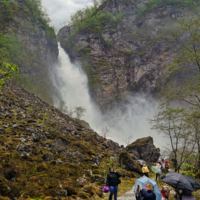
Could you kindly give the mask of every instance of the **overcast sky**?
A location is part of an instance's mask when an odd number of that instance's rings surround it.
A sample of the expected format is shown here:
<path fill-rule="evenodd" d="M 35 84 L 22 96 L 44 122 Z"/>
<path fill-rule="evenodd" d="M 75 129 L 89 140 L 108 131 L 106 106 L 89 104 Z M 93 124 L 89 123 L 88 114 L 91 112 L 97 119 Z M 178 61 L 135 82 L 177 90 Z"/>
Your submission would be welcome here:
<path fill-rule="evenodd" d="M 85 7 L 93 5 L 92 4 L 92 0 L 42 0 L 43 4 L 44 7 L 48 9 L 48 14 L 49 12 L 50 17 L 58 27 L 60 23 L 62 23 L 67 20 L 70 20 L 70 15 L 74 13 L 78 10 Z"/>

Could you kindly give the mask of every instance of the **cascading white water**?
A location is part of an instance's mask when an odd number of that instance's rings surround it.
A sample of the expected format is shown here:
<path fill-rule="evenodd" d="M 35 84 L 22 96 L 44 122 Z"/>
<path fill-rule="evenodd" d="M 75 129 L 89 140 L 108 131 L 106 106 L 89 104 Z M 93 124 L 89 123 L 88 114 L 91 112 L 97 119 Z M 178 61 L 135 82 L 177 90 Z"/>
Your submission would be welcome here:
<path fill-rule="evenodd" d="M 86 74 L 82 70 L 80 66 L 71 63 L 69 57 L 59 44 L 59 52 L 58 63 L 56 67 L 50 72 L 53 82 L 60 94 L 60 98 L 56 97 L 54 98 L 55 106 L 58 107 L 61 99 L 66 103 L 68 109 L 73 109 L 76 107 L 80 106 L 88 110 L 82 118 L 82 119 L 88 122 L 93 129 L 99 133 L 101 133 L 102 129 L 106 127 L 110 130 L 109 134 L 112 140 L 116 141 L 120 144 L 124 144 L 124 140 L 129 136 L 133 136 L 133 140 L 151 135 L 154 139 L 156 146 L 161 147 L 161 137 L 151 130 L 147 119 L 152 118 L 155 112 L 157 104 L 153 99 L 149 98 L 148 99 L 143 95 L 125 97 L 128 103 L 122 107 L 124 109 L 116 108 L 103 116 L 97 105 L 96 106 L 90 97 L 88 87 L 88 80 Z"/>

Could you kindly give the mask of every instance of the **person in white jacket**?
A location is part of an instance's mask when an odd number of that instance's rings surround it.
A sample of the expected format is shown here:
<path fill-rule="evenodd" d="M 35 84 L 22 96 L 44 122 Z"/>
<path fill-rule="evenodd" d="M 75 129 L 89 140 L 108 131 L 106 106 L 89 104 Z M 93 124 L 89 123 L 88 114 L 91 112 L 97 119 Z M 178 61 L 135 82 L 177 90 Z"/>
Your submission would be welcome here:
<path fill-rule="evenodd" d="M 160 173 L 156 173 L 156 180 L 160 178 L 161 170 L 161 165 L 159 163 L 155 163 L 154 165 L 154 169 L 155 167 L 159 172 Z"/>

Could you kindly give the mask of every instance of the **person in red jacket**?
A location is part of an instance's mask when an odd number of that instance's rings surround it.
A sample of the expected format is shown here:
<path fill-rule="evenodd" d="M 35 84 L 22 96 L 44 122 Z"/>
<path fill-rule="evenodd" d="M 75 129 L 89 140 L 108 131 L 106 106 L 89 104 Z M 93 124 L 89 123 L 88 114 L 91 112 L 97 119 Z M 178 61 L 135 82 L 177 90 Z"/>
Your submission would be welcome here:
<path fill-rule="evenodd" d="M 167 186 L 163 186 L 161 191 L 162 199 L 160 200 L 168 200 L 169 199 L 170 191 L 169 187 Z"/>

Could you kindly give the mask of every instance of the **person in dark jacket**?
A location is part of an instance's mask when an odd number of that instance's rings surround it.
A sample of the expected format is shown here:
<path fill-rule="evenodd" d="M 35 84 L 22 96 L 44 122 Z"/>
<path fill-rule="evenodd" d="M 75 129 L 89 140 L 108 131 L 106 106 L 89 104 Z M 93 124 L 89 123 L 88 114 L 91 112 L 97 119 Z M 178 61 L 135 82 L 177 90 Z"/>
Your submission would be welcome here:
<path fill-rule="evenodd" d="M 146 183 L 145 188 L 144 190 L 140 184 L 139 184 L 136 192 L 137 192 L 136 196 L 136 200 L 156 200 L 156 196 L 154 192 L 154 186 L 150 183 Z"/>
<path fill-rule="evenodd" d="M 112 200 L 113 193 L 114 195 L 114 200 L 117 200 L 117 194 L 118 186 L 121 182 L 119 178 L 120 178 L 121 175 L 118 172 L 114 171 L 113 167 L 110 167 L 109 169 L 110 173 L 107 176 L 107 178 L 106 185 L 109 186 L 110 190 L 109 200 Z"/>

